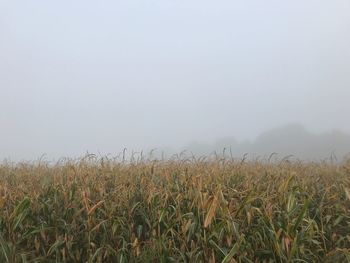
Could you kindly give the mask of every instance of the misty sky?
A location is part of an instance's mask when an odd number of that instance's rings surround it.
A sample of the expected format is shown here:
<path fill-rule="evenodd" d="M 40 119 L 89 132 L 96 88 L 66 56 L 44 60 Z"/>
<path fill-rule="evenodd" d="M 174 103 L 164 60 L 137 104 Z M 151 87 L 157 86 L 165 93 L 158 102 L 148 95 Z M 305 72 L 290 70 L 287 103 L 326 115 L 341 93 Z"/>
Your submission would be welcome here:
<path fill-rule="evenodd" d="M 215 1 L 203 0 L 116 0 L 112 1 L 64 0 L 57 1 L 37 0 L 26 1 L 0 0 L 0 159 L 7 157 L 34 159 L 45 153 L 50 157 L 69 156 L 89 152 L 116 153 L 126 147 L 136 149 L 164 146 L 181 147 L 194 139 L 208 141 L 227 136 L 233 136 L 240 140 L 252 139 L 265 130 L 290 123 L 301 123 L 314 133 L 336 129 L 350 133 L 350 0 L 298 0 L 288 1 L 266 0 Z"/>

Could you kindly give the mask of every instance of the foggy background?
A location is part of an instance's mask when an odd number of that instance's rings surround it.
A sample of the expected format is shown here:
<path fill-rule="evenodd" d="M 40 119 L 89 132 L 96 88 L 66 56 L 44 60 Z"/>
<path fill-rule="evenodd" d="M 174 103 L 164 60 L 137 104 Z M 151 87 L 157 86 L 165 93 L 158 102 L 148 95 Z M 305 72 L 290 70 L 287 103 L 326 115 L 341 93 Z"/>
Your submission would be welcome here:
<path fill-rule="evenodd" d="M 266 154 L 277 152 L 282 155 L 294 154 L 301 158 L 323 158 L 333 154 L 340 156 L 350 151 L 350 58 L 350 2 L 346 0 L 319 1 L 311 0 L 280 1 L 274 0 L 215 1 L 203 0 L 121 0 L 109 1 L 69 0 L 53 1 L 38 0 L 26 1 L 0 0 L 0 159 L 9 158 L 13 160 L 34 159 L 45 153 L 49 159 L 65 156 L 76 156 L 89 152 L 115 155 L 125 148 L 136 150 L 167 149 L 171 152 L 187 149 L 200 154 L 230 146 L 235 154 L 251 153 Z"/>

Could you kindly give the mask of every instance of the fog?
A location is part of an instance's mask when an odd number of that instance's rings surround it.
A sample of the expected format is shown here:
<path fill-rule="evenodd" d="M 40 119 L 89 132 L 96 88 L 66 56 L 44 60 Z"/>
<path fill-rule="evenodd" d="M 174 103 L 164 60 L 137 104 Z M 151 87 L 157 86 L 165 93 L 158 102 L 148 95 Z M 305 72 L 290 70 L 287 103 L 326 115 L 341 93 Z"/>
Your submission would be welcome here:
<path fill-rule="evenodd" d="M 13 160 L 34 159 L 46 154 L 47 158 L 72 157 L 88 152 L 116 155 L 126 147 L 130 151 L 171 148 L 173 152 L 188 148 L 202 154 L 229 145 L 237 155 L 245 153 L 265 154 L 276 152 L 282 155 L 295 154 L 302 158 L 322 158 L 335 152 L 342 156 L 349 150 L 350 113 L 350 2 L 346 0 L 321 1 L 311 0 L 280 1 L 274 0 L 215 1 L 203 0 L 174 0 L 56 1 L 34 0 L 30 1 L 0 0 L 0 159 L 9 158 Z"/>
<path fill-rule="evenodd" d="M 173 149 L 164 149 L 164 151 L 158 151 L 158 157 L 165 156 L 183 155 L 186 157 L 193 157 L 197 158 L 206 157 L 223 157 L 259 160 L 271 161 L 290 160 L 323 161 L 340 162 L 350 157 L 350 135 L 337 130 L 333 130 L 325 133 L 316 134 L 309 131 L 299 124 L 290 124 L 282 127 L 278 127 L 262 133 L 255 140 L 239 142 L 233 137 L 222 138 L 210 143 L 206 142 L 194 141 L 184 147 L 181 152 Z"/>

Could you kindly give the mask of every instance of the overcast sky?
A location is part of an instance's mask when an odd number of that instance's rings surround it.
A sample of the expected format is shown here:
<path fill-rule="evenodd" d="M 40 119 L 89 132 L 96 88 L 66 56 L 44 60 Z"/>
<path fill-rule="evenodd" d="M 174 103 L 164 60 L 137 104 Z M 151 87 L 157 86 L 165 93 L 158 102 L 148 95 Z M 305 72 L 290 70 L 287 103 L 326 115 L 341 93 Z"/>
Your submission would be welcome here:
<path fill-rule="evenodd" d="M 45 153 L 50 157 L 69 156 L 89 152 L 115 153 L 126 147 L 136 149 L 164 146 L 181 147 L 193 140 L 211 141 L 221 137 L 233 136 L 240 140 L 252 139 L 265 130 L 290 123 L 301 123 L 314 133 L 336 129 L 350 133 L 350 0 L 293 0 L 288 1 L 268 0 L 217 0 L 115 0 L 111 1 L 67 0 L 54 1 L 40 0 L 23 1 L 0 0 L 0 159 L 7 157 L 33 159 Z"/>

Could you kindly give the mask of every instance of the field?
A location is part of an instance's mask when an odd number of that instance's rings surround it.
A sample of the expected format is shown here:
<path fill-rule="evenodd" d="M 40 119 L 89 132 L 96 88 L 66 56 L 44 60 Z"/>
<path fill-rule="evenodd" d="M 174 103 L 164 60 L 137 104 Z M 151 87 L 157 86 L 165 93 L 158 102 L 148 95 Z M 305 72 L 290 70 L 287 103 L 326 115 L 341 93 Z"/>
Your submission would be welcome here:
<path fill-rule="evenodd" d="M 15 164 L 3 163 L 0 167 L 0 262 L 225 262 L 350 262 L 350 161 L 339 164 L 322 162 L 314 163 L 279 161 L 252 161 L 224 159 L 177 159 L 162 161 L 142 160 L 126 162 L 88 156 L 79 160 L 63 160 L 54 165 L 43 162 Z"/>

